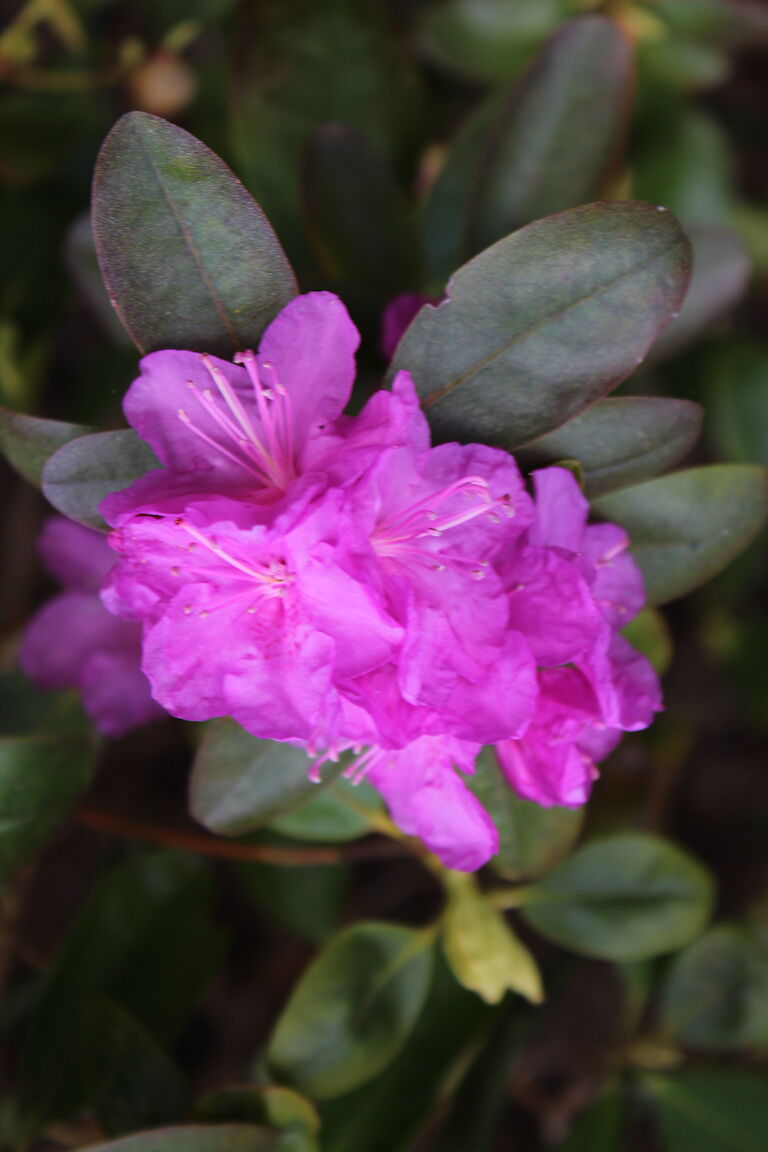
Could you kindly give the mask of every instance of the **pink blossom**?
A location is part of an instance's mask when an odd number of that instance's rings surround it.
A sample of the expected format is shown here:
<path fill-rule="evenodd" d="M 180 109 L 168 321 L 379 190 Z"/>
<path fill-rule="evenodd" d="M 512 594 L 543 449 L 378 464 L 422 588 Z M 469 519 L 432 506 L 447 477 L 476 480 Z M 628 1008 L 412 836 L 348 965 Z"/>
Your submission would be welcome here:
<path fill-rule="evenodd" d="M 555 467 L 535 474 L 532 500 L 510 454 L 481 444 L 430 446 L 429 430 L 407 372 L 399 372 L 390 391 L 376 392 L 356 417 L 341 413 L 352 384 L 357 333 L 336 297 L 316 292 L 294 300 L 268 328 L 257 355 L 246 351 L 233 364 L 184 352 L 159 352 L 147 357 L 125 403 L 127 417 L 154 449 L 164 466 L 102 503 L 118 557 L 103 598 L 109 610 L 143 627 L 143 666 L 157 700 L 173 714 L 196 721 L 229 714 L 255 736 L 301 743 L 315 760 L 314 772 L 344 749 L 358 749 L 352 773 L 366 775 L 384 795 L 400 828 L 421 838 L 449 868 L 476 869 L 497 850 L 497 831 L 464 781 L 482 744 L 496 744 L 505 775 L 520 794 L 544 804 L 583 804 L 596 772 L 594 766 L 624 730 L 646 726 L 660 702 L 653 669 L 618 634 L 643 604 L 642 583 L 623 532 L 614 525 L 587 525 L 587 504 L 571 474 Z"/>
<path fill-rule="evenodd" d="M 81 692 L 85 710 L 102 734 L 118 738 L 133 728 L 163 714 L 163 710 L 150 696 L 149 684 L 140 669 L 141 631 L 138 625 L 119 620 L 105 610 L 98 593 L 114 562 L 114 557 L 103 535 L 60 517 L 47 520 L 37 546 L 47 570 L 60 582 L 64 590 L 41 607 L 27 626 L 19 653 L 23 670 L 40 689 L 76 688 Z"/>

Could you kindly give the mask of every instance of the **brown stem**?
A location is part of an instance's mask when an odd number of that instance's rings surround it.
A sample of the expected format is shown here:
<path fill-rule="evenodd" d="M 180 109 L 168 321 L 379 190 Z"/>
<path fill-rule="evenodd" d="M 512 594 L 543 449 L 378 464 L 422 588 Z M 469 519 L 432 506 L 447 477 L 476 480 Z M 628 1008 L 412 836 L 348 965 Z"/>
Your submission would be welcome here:
<path fill-rule="evenodd" d="M 400 857 L 408 854 L 402 844 L 379 840 L 341 846 L 314 846 L 291 848 L 272 845 L 250 844 L 220 839 L 207 834 L 137 821 L 87 804 L 81 804 L 74 812 L 76 820 L 86 827 L 119 836 L 177 848 L 185 851 L 219 858 L 289 866 L 325 865 L 354 860 Z"/>

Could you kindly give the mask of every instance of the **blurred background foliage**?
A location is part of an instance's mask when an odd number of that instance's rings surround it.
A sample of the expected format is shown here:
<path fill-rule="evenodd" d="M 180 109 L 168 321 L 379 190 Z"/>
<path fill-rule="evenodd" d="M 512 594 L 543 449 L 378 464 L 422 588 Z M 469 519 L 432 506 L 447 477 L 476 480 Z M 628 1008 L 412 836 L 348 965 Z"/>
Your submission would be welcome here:
<path fill-rule="evenodd" d="M 259 748 L 236 748 L 241 733 L 210 725 L 198 750 L 190 728 L 165 720 L 111 744 L 95 743 L 70 695 L 36 696 L 14 669 L 22 623 L 48 590 L 33 554 L 44 507 L 36 491 L 4 468 L 0 781 L 0 1033 L 3 1043 L 0 1148 L 41 1152 L 94 1144 L 160 1125 L 191 1125 L 118 1145 L 135 1151 L 452 1152 L 582 1152 L 762 1152 L 768 1131 L 768 611 L 765 536 L 710 585 L 664 613 L 645 612 L 632 636 L 666 673 L 666 711 L 649 732 L 628 737 L 607 765 L 586 813 L 539 809 L 502 791 L 490 758 L 475 785 L 499 821 L 503 847 L 489 878 L 442 876 L 380 832 L 392 832 L 373 796 L 340 781 L 276 814 L 260 791 Z M 115 428 L 136 355 L 112 313 L 99 277 L 87 213 L 94 160 L 104 135 L 122 112 L 138 108 L 182 124 L 227 161 L 270 217 L 304 289 L 327 287 L 343 295 L 363 333 L 363 388 L 375 386 L 385 367 L 378 329 L 383 305 L 402 291 L 440 297 L 449 272 L 491 242 L 538 217 L 599 198 L 641 197 L 674 210 L 691 235 L 695 258 L 693 287 L 680 315 L 620 393 L 697 399 L 706 407 L 704 434 L 690 462 L 768 463 L 768 7 L 756 0 L 157 0 L 29 0 L 0 7 L 0 404 L 15 411 Z M 229 767 L 221 794 L 206 792 L 204 762 L 214 754 Z M 184 815 L 192 759 L 191 811 L 207 828 L 236 838 L 217 841 Z"/>

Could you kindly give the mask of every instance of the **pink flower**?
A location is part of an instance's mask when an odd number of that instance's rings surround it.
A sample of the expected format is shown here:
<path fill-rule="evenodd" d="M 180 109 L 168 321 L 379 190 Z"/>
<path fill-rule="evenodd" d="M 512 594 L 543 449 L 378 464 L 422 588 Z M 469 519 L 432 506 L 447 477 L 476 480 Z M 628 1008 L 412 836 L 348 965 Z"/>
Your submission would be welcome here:
<path fill-rule="evenodd" d="M 141 628 L 110 615 L 100 601 L 99 591 L 115 560 L 104 536 L 60 517 L 47 520 L 39 540 L 39 552 L 48 571 L 62 584 L 64 591 L 46 603 L 32 618 L 25 631 L 20 652 L 21 668 L 40 689 L 76 688 L 81 692 L 85 711 L 104 735 L 118 737 L 135 727 L 163 714 L 162 708 L 151 698 L 148 681 L 140 670 Z"/>
<path fill-rule="evenodd" d="M 380 345 L 382 356 L 389 361 L 392 357 L 404 333 L 414 318 L 425 304 L 438 302 L 420 293 L 410 292 L 405 292 L 391 299 L 384 309 L 381 317 L 380 334 Z"/>
<path fill-rule="evenodd" d="M 408 373 L 399 372 L 390 391 L 376 392 L 356 417 L 341 414 L 352 384 L 357 333 L 336 297 L 317 292 L 294 300 L 267 329 L 258 354 L 242 353 L 234 365 L 184 352 L 159 352 L 147 357 L 125 403 L 126 415 L 165 465 L 101 504 L 118 558 L 103 596 L 109 610 L 143 626 L 143 666 L 157 700 L 174 715 L 196 721 L 229 714 L 255 736 L 301 743 L 319 765 L 350 747 L 359 753 L 351 771 L 368 777 L 383 794 L 399 827 L 420 838 L 451 868 L 476 869 L 498 849 L 494 824 L 464 783 L 481 745 L 495 744 L 508 780 L 521 794 L 545 804 L 583 804 L 595 773 L 594 764 L 625 729 L 644 727 L 658 706 L 658 686 L 652 669 L 618 634 L 643 603 L 642 584 L 622 531 L 613 525 L 587 526 L 587 504 L 569 472 L 551 468 L 535 474 L 533 501 L 510 454 L 481 444 L 433 446 Z"/>

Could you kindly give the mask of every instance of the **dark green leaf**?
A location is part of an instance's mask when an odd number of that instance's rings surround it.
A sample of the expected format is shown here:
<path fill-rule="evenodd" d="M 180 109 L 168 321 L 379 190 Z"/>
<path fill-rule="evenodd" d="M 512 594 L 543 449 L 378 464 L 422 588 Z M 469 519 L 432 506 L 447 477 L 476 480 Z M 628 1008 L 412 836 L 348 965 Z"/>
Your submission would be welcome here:
<path fill-rule="evenodd" d="M 240 5 L 231 90 L 232 134 L 239 172 L 268 214 L 287 249 L 300 264 L 308 262 L 307 241 L 300 209 L 300 158 L 311 128 L 328 121 L 339 121 L 365 134 L 386 160 L 390 158 L 395 135 L 401 140 L 418 124 L 418 96 L 406 54 L 391 34 L 390 15 L 381 4 L 360 4 L 358 0 L 283 0 L 279 3 Z"/>
<path fill-rule="evenodd" d="M 93 236 L 90 214 L 86 212 L 76 219 L 67 232 L 65 252 L 68 269 L 81 295 L 106 334 L 116 343 L 121 345 L 133 352 L 133 345 L 130 337 L 121 323 L 112 305 L 100 272 Z"/>
<path fill-rule="evenodd" d="M 159 464 L 151 448 L 130 429 L 82 436 L 64 445 L 50 457 L 43 469 L 42 484 L 44 494 L 52 505 L 66 516 L 94 529 L 104 530 L 106 526 L 99 512 L 99 506 L 105 495 L 125 488 Z"/>
<path fill-rule="evenodd" d="M 623 1101 L 620 1089 L 616 1084 L 611 1084 L 601 1094 L 578 1118 L 568 1139 L 564 1144 L 557 1146 L 557 1152 L 619 1152 L 623 1146 L 622 1138 Z"/>
<path fill-rule="evenodd" d="M 675 1075 L 644 1076 L 643 1084 L 654 1101 L 658 1113 L 665 1152 L 764 1152 L 766 1133 L 768 1129 L 768 1078 L 728 1069 L 715 1070 L 687 1070 Z"/>
<path fill-rule="evenodd" d="M 257 343 L 263 329 L 297 292 L 293 274 L 265 215 L 224 163 L 200 142 L 179 127 L 140 111 L 123 115 L 106 138 L 95 171 L 92 215 L 93 229 L 100 266 L 109 294 L 123 323 L 142 354 L 160 348 L 184 348 L 227 355 Z"/>
<path fill-rule="evenodd" d="M 690 286 L 679 315 L 670 325 L 653 347 L 648 358 L 649 363 L 656 364 L 694 341 L 707 335 L 719 319 L 736 305 L 746 289 L 750 274 L 750 260 L 744 245 L 739 236 L 729 229 L 700 226 L 694 226 L 686 229 L 693 246 L 693 272 Z"/>
<path fill-rule="evenodd" d="M 721 925 L 712 929 L 676 958 L 664 985 L 660 1014 L 662 1026 L 684 1045 L 724 1050 L 754 1047 L 768 1047 L 768 950 L 750 933 L 734 926 Z"/>
<path fill-rule="evenodd" d="M 239 1121 L 268 1125 L 293 1138 L 290 1144 L 285 1143 L 285 1152 L 316 1152 L 320 1122 L 318 1114 L 313 1104 L 293 1090 L 273 1085 L 261 1086 L 249 1086 L 220 1089 L 211 1093 L 199 1101 L 195 1110 L 196 1116 L 200 1121 Z"/>
<path fill-rule="evenodd" d="M 87 1152 L 280 1152 L 280 1135 L 267 1129 L 244 1124 L 210 1126 L 194 1125 L 139 1133 L 113 1142 L 89 1147 Z"/>
<path fill-rule="evenodd" d="M 219 961 L 223 940 L 211 917 L 211 881 L 203 863 L 194 857 L 164 851 L 136 854 L 103 878 L 87 902 L 46 984 L 30 1033 L 25 1065 L 24 1096 L 28 1111 L 36 1120 L 68 1115 L 85 1104 L 85 1069 L 97 1058 L 89 1048 L 87 1021 L 96 997 L 106 996 L 161 1044 L 172 1042 Z M 51 1052 L 67 1052 L 67 1060 L 51 1061 Z"/>
<path fill-rule="evenodd" d="M 48 460 L 60 447 L 93 431 L 89 426 L 49 420 L 25 415 L 0 407 L 0 449 L 10 464 L 30 483 L 40 487 L 43 467 Z"/>
<path fill-rule="evenodd" d="M 176 1122 L 185 1118 L 189 1108 L 189 1090 L 178 1069 L 168 1055 L 135 1019 L 104 996 L 94 998 L 83 1015 L 85 1061 L 83 1070 L 86 1095 L 102 1128 L 110 1135 L 117 1135 L 145 1127 Z"/>
<path fill-rule="evenodd" d="M 399 1053 L 383 1072 L 354 1092 L 327 1102 L 322 1111 L 323 1152 L 413 1152 L 417 1133 L 431 1114 L 439 1108 L 440 1096 L 447 1083 L 455 1083 L 477 1046 L 492 1012 L 477 996 L 463 989 L 455 982 L 439 952 L 436 958 L 434 978 L 423 1010 L 412 1033 Z"/>
<path fill-rule="evenodd" d="M 673 655 L 673 645 L 670 632 L 663 614 L 652 607 L 646 607 L 627 625 L 622 630 L 622 634 L 630 643 L 635 648 L 647 658 L 660 676 L 665 674 L 671 663 Z"/>
<path fill-rule="evenodd" d="M 664 130 L 660 132 L 658 121 L 650 123 L 646 138 L 641 135 L 634 157 L 632 194 L 640 199 L 646 199 L 662 204 L 678 215 L 686 226 L 722 227 L 728 223 L 730 209 L 732 176 L 727 140 L 717 121 L 700 111 L 691 112 L 688 107 L 682 114 L 673 107 L 669 112 L 665 108 Z"/>
<path fill-rule="evenodd" d="M 583 821 L 583 810 L 558 807 L 546 808 L 522 799 L 515 794 L 502 773 L 492 749 L 486 748 L 481 752 L 474 775 L 467 783 L 490 814 L 499 832 L 499 853 L 492 859 L 492 866 L 497 873 L 507 879 L 534 878 L 549 870 L 569 853 L 579 835 Z"/>
<path fill-rule="evenodd" d="M 759 463 L 768 467 L 768 348 L 758 342 L 742 340 L 723 342 L 711 352 L 707 359 L 707 410 L 709 417 L 708 432 L 719 455 L 727 460 L 742 463 Z"/>
<path fill-rule="evenodd" d="M 637 483 L 669 468 L 689 452 L 700 435 L 703 413 L 699 405 L 691 401 L 652 397 L 622 397 L 606 399 L 578 415 L 556 430 L 528 444 L 518 454 L 519 461 L 526 465 L 556 462 L 562 459 L 577 459 L 583 467 L 585 491 L 591 499 Z"/>
<path fill-rule="evenodd" d="M 257 739 L 231 720 L 222 718 L 209 724 L 195 760 L 190 785 L 190 804 L 192 815 L 212 831 L 226 835 L 241 835 L 266 824 L 301 804 L 317 792 L 319 785 L 308 778 L 311 762 L 305 751 L 284 743 Z"/>
<path fill-rule="evenodd" d="M 768 471 L 758 466 L 734 465 L 712 465 L 674 473 L 602 498 L 593 505 L 594 512 L 602 518 L 621 524 L 629 532 L 633 553 L 643 571 L 648 601 L 657 605 L 682 596 L 717 574 L 747 547 L 768 519 Z"/>
<path fill-rule="evenodd" d="M 628 833 L 590 842 L 527 891 L 522 911 L 529 923 L 542 935 L 568 949 L 583 954 L 616 961 L 638 960 L 682 947 L 703 931 L 712 909 L 712 881 L 704 867 L 674 845 L 650 834 Z"/>
<path fill-rule="evenodd" d="M 394 295 L 419 286 L 419 241 L 408 205 L 390 170 L 363 134 L 344 124 L 327 122 L 315 129 L 308 139 L 304 160 L 304 196 L 311 241 L 317 258 L 333 286 L 339 290 L 349 304 L 378 310 Z"/>
<path fill-rule="evenodd" d="M 66 815 L 76 799 L 89 783 L 93 769 L 92 752 L 85 743 L 63 740 L 59 737 L 28 736 L 16 738 L 0 738 L 0 870 L 0 877 L 4 877 L 13 869 L 32 855 L 43 845 Z"/>
<path fill-rule="evenodd" d="M 275 1074 L 316 1098 L 324 1099 L 345 1093 L 375 1076 L 393 1059 L 414 1027 L 428 989 L 432 962 L 431 940 L 423 933 L 391 924 L 361 923 L 338 935 L 310 965 L 291 997 L 278 1023 L 269 1047 L 269 1060 Z"/>
<path fill-rule="evenodd" d="M 597 14 L 569 21 L 549 40 L 520 85 L 510 92 L 491 129 L 482 161 L 475 174 L 468 213 L 465 255 L 470 256 L 528 222 L 595 199 L 611 169 L 617 164 L 631 106 L 633 82 L 632 48 L 628 37 L 610 20 Z"/>
<path fill-rule="evenodd" d="M 278 923 L 315 944 L 324 944 L 338 928 L 349 878 L 347 866 L 340 864 L 327 864 L 322 867 L 299 865 L 289 867 L 248 862 L 240 865 L 238 871 L 246 887 L 255 899 Z"/>
<path fill-rule="evenodd" d="M 540 437 L 607 393 L 635 368 L 657 336 L 679 308 L 688 281 L 690 258 L 688 243 L 672 215 L 636 201 L 579 207 L 534 223 L 489 248 L 458 271 L 447 285 L 448 299 L 436 308 L 424 307 L 401 340 L 391 370 L 409 369 L 438 434 L 512 446 Z"/>
<path fill-rule="evenodd" d="M 481 80 L 508 79 L 517 75 L 539 45 L 556 25 L 566 5 L 556 0 L 517 0 L 511 5 L 508 0 L 449 0 L 432 7 L 422 28 L 422 39 L 431 57 L 444 66 Z"/>

